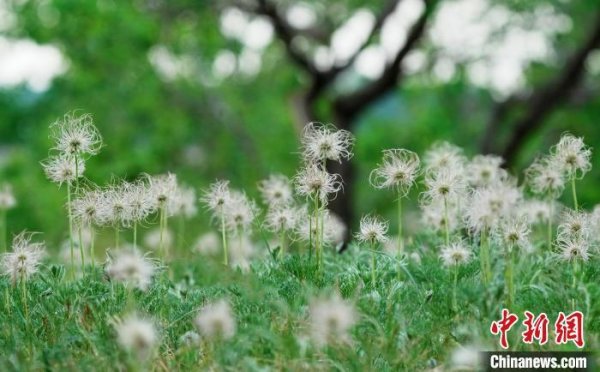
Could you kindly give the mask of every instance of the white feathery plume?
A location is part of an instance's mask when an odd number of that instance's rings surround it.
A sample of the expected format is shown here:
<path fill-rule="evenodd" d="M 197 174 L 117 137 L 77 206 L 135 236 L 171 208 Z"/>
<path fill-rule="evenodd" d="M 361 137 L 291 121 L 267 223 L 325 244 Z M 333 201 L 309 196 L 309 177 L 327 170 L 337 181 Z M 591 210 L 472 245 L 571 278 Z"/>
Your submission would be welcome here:
<path fill-rule="evenodd" d="M 312 122 L 305 126 L 302 141 L 303 156 L 307 161 L 320 163 L 326 160 L 331 160 L 341 162 L 342 159 L 350 159 L 352 156 L 352 147 L 354 143 L 354 138 L 352 134 L 345 130 L 339 130 L 332 125 L 325 125 L 320 123 Z"/>
<path fill-rule="evenodd" d="M 201 308 L 194 320 L 194 323 L 201 335 L 208 339 L 230 339 L 236 334 L 236 321 L 229 303 L 226 300 L 222 299 L 208 304 Z"/>
<path fill-rule="evenodd" d="M 36 273 L 41 262 L 45 255 L 45 244 L 41 242 L 31 242 L 33 234 L 24 231 L 13 238 L 12 247 L 12 252 L 2 253 L 1 262 L 2 274 L 8 276 L 14 284 L 19 280 L 26 280 Z"/>
<path fill-rule="evenodd" d="M 382 163 L 377 166 L 371 173 L 369 178 L 371 185 L 378 189 L 387 188 L 395 188 L 401 196 L 405 196 L 415 182 L 419 172 L 420 161 L 418 155 L 411 151 L 404 149 L 391 149 L 389 150 L 384 150 Z"/>

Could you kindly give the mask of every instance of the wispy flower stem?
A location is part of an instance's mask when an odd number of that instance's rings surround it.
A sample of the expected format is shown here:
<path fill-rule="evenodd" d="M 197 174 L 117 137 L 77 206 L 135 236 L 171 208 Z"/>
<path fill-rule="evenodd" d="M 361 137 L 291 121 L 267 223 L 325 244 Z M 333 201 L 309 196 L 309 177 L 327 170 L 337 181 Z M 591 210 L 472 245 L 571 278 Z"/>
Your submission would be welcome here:
<path fill-rule="evenodd" d="M 118 251 L 119 247 L 120 233 L 118 225 L 117 227 L 116 225 L 114 229 L 115 231 L 115 249 L 117 249 Z"/>
<path fill-rule="evenodd" d="M 574 209 L 577 213 L 578 211 L 578 203 L 576 189 L 576 178 L 574 173 L 573 176 L 571 178 L 572 198 L 573 196 Z"/>
<path fill-rule="evenodd" d="M 489 259 L 489 249 L 487 233 L 487 229 L 488 228 L 484 227 L 481 232 L 480 251 L 480 257 L 481 271 L 483 279 L 484 284 L 488 285 L 491 279 L 491 271 Z"/>
<path fill-rule="evenodd" d="M 84 251 L 82 235 L 82 227 L 80 222 L 77 227 L 78 231 L 78 235 L 79 245 L 81 260 L 81 268 L 83 272 L 85 264 L 84 257 Z M 75 194 L 77 195 L 79 191 L 79 165 L 78 152 L 75 152 Z M 70 204 L 69 206 L 69 210 L 71 208 Z"/>
<path fill-rule="evenodd" d="M 2 241 L 1 240 L 2 246 L 2 252 L 7 252 L 8 250 L 7 237 L 7 210 L 5 209 L 1 209 L 0 212 L 0 226 L 1 230 L 0 234 Z"/>
<path fill-rule="evenodd" d="M 73 220 L 71 206 L 71 183 L 67 181 L 67 207 L 68 211 L 69 231 L 70 256 L 71 260 L 71 277 L 74 281 L 75 276 L 74 257 L 74 253 L 73 230 Z"/>
<path fill-rule="evenodd" d="M 552 244 L 553 228 L 552 224 L 553 220 L 554 206 L 554 201 L 550 199 L 549 204 L 549 214 L 547 224 L 547 241 L 548 251 L 552 251 Z"/>
<path fill-rule="evenodd" d="M 449 222 L 448 205 L 447 198 L 448 197 L 444 196 L 444 216 L 445 236 L 445 243 L 447 247 L 450 243 L 450 237 Z"/>
<path fill-rule="evenodd" d="M 454 276 L 453 287 L 452 304 L 452 308 L 454 312 L 458 311 L 457 298 L 457 289 L 458 275 L 459 265 L 454 265 Z"/>
<path fill-rule="evenodd" d="M 402 198 L 400 193 L 398 193 L 398 201 L 397 199 L 398 207 L 398 253 L 402 253 L 404 249 L 403 239 L 402 212 Z"/>
<path fill-rule="evenodd" d="M 223 254 L 223 264 L 228 267 L 228 255 L 227 238 L 225 226 L 225 218 L 224 211 L 221 210 L 220 214 L 221 218 L 221 230 L 222 234 Z"/>
<path fill-rule="evenodd" d="M 505 289 L 507 298 L 506 299 L 506 305 L 508 309 L 512 306 L 514 298 L 514 274 L 513 269 L 514 271 L 513 258 L 513 247 L 506 247 L 505 250 Z"/>
<path fill-rule="evenodd" d="M 375 270 L 376 266 L 375 247 L 375 243 L 373 242 L 371 242 L 371 251 L 372 249 L 371 256 L 371 272 L 372 286 L 375 287 L 376 279 L 376 274 Z"/>

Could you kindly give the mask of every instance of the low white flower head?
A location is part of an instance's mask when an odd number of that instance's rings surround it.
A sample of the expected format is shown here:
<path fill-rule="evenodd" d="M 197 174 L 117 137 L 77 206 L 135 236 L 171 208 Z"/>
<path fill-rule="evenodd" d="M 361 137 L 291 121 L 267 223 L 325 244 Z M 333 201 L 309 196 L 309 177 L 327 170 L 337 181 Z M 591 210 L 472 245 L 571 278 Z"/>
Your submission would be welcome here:
<path fill-rule="evenodd" d="M 400 196 L 405 196 L 415 182 L 419 171 L 420 161 L 418 155 L 411 151 L 404 149 L 392 149 L 388 150 L 384 150 L 382 163 L 374 170 L 370 173 L 370 184 L 379 189 L 386 188 L 392 188 L 396 189 Z"/>
<path fill-rule="evenodd" d="M 126 351 L 134 353 L 138 357 L 142 359 L 149 358 L 157 345 L 159 338 L 157 331 L 153 322 L 152 321 L 134 314 L 130 314 L 120 321 L 115 324 L 115 328 L 117 333 L 117 338 L 118 342 Z"/>
<path fill-rule="evenodd" d="M 505 178 L 507 174 L 506 170 L 502 169 L 501 166 L 504 161 L 501 157 L 492 155 L 476 155 L 466 166 L 466 177 L 470 185 L 474 187 L 484 187 L 498 182 Z"/>
<path fill-rule="evenodd" d="M 116 252 L 113 258 L 109 258 L 105 269 L 106 273 L 111 279 L 122 283 L 127 286 L 132 286 L 145 292 L 151 284 L 155 269 L 155 265 L 145 256 L 141 254 L 138 250 L 129 249 L 127 250 L 121 250 Z"/>
<path fill-rule="evenodd" d="M 384 243 L 388 239 L 386 235 L 388 230 L 389 225 L 387 221 L 384 221 L 379 218 L 380 217 L 367 215 L 362 217 L 360 223 L 360 231 L 355 235 L 358 241 L 365 243 L 373 244 L 378 243 Z"/>
<path fill-rule="evenodd" d="M 536 224 L 548 222 L 548 220 L 553 219 L 551 206 L 547 201 L 532 199 L 534 200 L 527 200 L 519 205 L 518 214 L 519 217 L 524 218 L 531 224 Z"/>
<path fill-rule="evenodd" d="M 223 339 L 223 340 L 232 338 L 236 332 L 236 321 L 229 303 L 226 300 L 222 299 L 215 302 L 205 305 L 199 312 L 194 320 L 195 325 L 202 336 L 209 339 Z"/>
<path fill-rule="evenodd" d="M 455 173 L 463 173 L 466 161 L 466 159 L 461 148 L 447 142 L 439 142 L 432 145 L 430 149 L 426 151 L 424 158 L 425 170 L 428 172 L 451 171 Z"/>
<path fill-rule="evenodd" d="M 522 198 L 522 192 L 511 182 L 502 182 L 491 186 L 474 190 L 469 199 L 465 210 L 464 217 L 466 224 L 473 231 L 478 232 L 495 226 L 502 218 L 510 216 L 516 211 L 516 205 Z"/>
<path fill-rule="evenodd" d="M 434 231 L 445 231 L 447 225 L 450 232 L 456 231 L 457 229 L 461 227 L 459 215 L 459 210 L 455 201 L 451 201 L 447 203 L 448 211 L 446 212 L 443 201 L 436 200 L 420 204 L 421 212 L 422 222 L 425 227 Z"/>
<path fill-rule="evenodd" d="M 15 207 L 17 203 L 16 199 L 13 193 L 11 185 L 7 183 L 4 183 L 0 188 L 0 209 L 2 210 L 6 210 L 11 209 Z"/>
<path fill-rule="evenodd" d="M 452 354 L 450 359 L 452 367 L 452 371 L 477 371 L 481 369 L 483 364 L 481 353 L 475 346 L 459 346 L 453 350 Z"/>
<path fill-rule="evenodd" d="M 202 254 L 209 255 L 214 255 L 220 252 L 221 246 L 220 238 L 215 232 L 211 231 L 206 233 L 199 236 L 194 246 L 194 251 Z"/>
<path fill-rule="evenodd" d="M 106 216 L 103 216 L 102 211 L 104 200 L 101 192 L 95 189 L 91 189 L 83 192 L 81 196 L 73 200 L 71 206 L 72 216 L 75 222 L 83 226 L 89 226 L 93 224 L 101 225 L 106 222 L 102 219 Z"/>
<path fill-rule="evenodd" d="M 201 337 L 197 332 L 191 331 L 187 331 L 187 332 L 180 336 L 178 342 L 181 348 L 182 347 L 192 347 L 199 346 L 201 342 Z"/>
<path fill-rule="evenodd" d="M 268 178 L 259 182 L 258 188 L 265 204 L 272 208 L 289 205 L 293 200 L 293 194 L 291 182 L 286 176 L 276 174 L 278 175 L 272 175 Z"/>
<path fill-rule="evenodd" d="M 509 248 L 510 249 L 516 248 L 529 253 L 533 248 L 529 239 L 529 236 L 531 232 L 530 226 L 525 219 L 511 218 L 505 218 L 507 219 L 502 219 L 495 229 L 495 234 L 496 238 L 501 245 Z"/>
<path fill-rule="evenodd" d="M 574 136 L 567 133 L 560 138 L 559 143 L 554 146 L 552 150 L 552 156 L 565 172 L 568 177 L 581 177 L 591 169 L 591 157 L 592 153 L 589 147 L 583 142 L 583 138 Z"/>
<path fill-rule="evenodd" d="M 168 215 L 172 215 L 173 209 L 172 204 L 175 203 L 178 196 L 178 187 L 176 175 L 171 173 L 154 176 L 148 176 L 149 190 L 150 196 L 151 194 L 154 205 L 154 209 L 157 210 L 164 208 Z"/>
<path fill-rule="evenodd" d="M 197 199 L 195 190 L 191 187 L 181 186 L 177 188 L 175 197 L 174 197 L 169 205 L 170 211 L 171 209 L 170 215 L 176 215 L 183 216 L 188 219 L 193 217 L 197 214 L 197 210 L 196 201 Z"/>
<path fill-rule="evenodd" d="M 329 195 L 333 194 L 334 195 L 342 189 L 341 177 L 336 174 L 330 174 L 325 170 L 314 164 L 309 163 L 299 171 L 295 178 L 295 183 L 297 194 L 314 199 L 318 199 L 321 203 L 326 204 L 328 200 Z"/>
<path fill-rule="evenodd" d="M 93 155 L 97 154 L 102 146 L 102 138 L 96 127 L 94 126 L 92 117 L 89 113 L 78 116 L 73 113 L 67 113 L 62 120 L 57 121 L 51 125 L 52 132 L 52 136 L 56 143 L 54 149 L 65 155 L 71 156 L 76 155 L 78 156 Z"/>
<path fill-rule="evenodd" d="M 324 218 L 324 242 L 327 244 L 332 244 L 338 246 L 344 242 L 348 229 L 346 225 L 340 217 L 334 213 L 333 213 L 328 210 L 327 211 Z"/>
<path fill-rule="evenodd" d="M 223 180 L 218 180 L 210 185 L 209 189 L 204 192 L 201 200 L 206 206 L 216 216 L 220 216 L 223 212 L 226 204 L 230 201 L 231 197 L 231 192 L 229 186 L 229 181 Z"/>
<path fill-rule="evenodd" d="M 574 261 L 578 260 L 586 262 L 589 260 L 590 256 L 589 248 L 589 244 L 586 240 L 580 239 L 564 239 L 559 237 L 558 241 L 559 255 L 559 259 L 566 261 Z"/>
<path fill-rule="evenodd" d="M 59 156 L 52 156 L 42 163 L 42 166 L 48 179 L 53 182 L 61 185 L 64 183 L 73 183 L 78 178 L 82 177 L 85 170 L 85 162 L 80 158 L 76 159 L 68 156 L 61 155 Z"/>
<path fill-rule="evenodd" d="M 152 250 L 159 250 L 161 247 L 161 229 L 155 228 L 147 232 L 144 236 L 144 246 Z M 162 241 L 163 247 L 172 247 L 174 242 L 174 235 L 170 229 L 164 229 L 162 232 Z"/>
<path fill-rule="evenodd" d="M 45 255 L 45 244 L 41 242 L 31 242 L 33 234 L 24 231 L 13 238 L 12 247 L 12 252 L 2 253 L 0 264 L 1 264 L 2 274 L 8 276 L 14 284 L 19 280 L 26 280 L 37 272 L 40 264 Z"/>
<path fill-rule="evenodd" d="M 527 183 L 532 192 L 538 195 L 545 196 L 550 196 L 556 198 L 563 192 L 566 180 L 562 168 L 553 157 L 542 157 L 535 160 L 530 167 L 526 169 L 525 174 Z"/>
<path fill-rule="evenodd" d="M 97 215 L 96 219 L 103 224 L 119 227 L 128 227 L 133 219 L 132 209 L 126 183 L 112 185 L 103 190 L 100 197 L 100 202 L 98 205 L 99 208 L 96 213 Z"/>
<path fill-rule="evenodd" d="M 459 241 L 448 244 L 441 249 L 440 256 L 444 265 L 444 266 L 448 267 L 460 265 L 463 265 L 469 262 L 471 258 L 471 252 L 465 245 L 464 241 Z"/>
<path fill-rule="evenodd" d="M 290 231 L 295 228 L 299 218 L 300 214 L 296 207 L 289 206 L 280 207 L 272 208 L 267 212 L 264 225 L 267 231 L 276 233 L 284 231 Z"/>
<path fill-rule="evenodd" d="M 226 229 L 234 233 L 238 233 L 242 231 L 249 231 L 250 228 L 259 211 L 254 201 L 248 198 L 245 193 L 237 191 L 232 191 L 230 194 L 230 198 L 226 204 L 224 209 L 225 225 Z"/>
<path fill-rule="evenodd" d="M 558 226 L 557 233 L 559 239 L 568 240 L 588 240 L 591 234 L 592 220 L 589 213 L 582 211 L 577 212 L 569 209 L 563 212 L 561 216 L 561 222 Z"/>
<path fill-rule="evenodd" d="M 426 202 L 446 201 L 448 202 L 462 197 L 466 189 L 466 183 L 462 173 L 449 169 L 444 170 L 434 171 L 427 173 L 424 181 L 426 189 L 422 196 Z"/>
<path fill-rule="evenodd" d="M 242 234 L 244 235 L 232 238 L 229 244 L 229 254 L 230 262 L 232 267 L 241 269 L 243 272 L 247 272 L 250 268 L 250 261 L 255 253 L 255 248 L 250 237 L 246 234 Z"/>
<path fill-rule="evenodd" d="M 309 309 L 310 335 L 316 346 L 321 347 L 330 344 L 342 344 L 351 342 L 350 330 L 356 324 L 358 315 L 353 304 L 344 300 L 337 294 L 327 298 L 316 298 L 311 301 Z"/>
<path fill-rule="evenodd" d="M 304 158 L 312 162 L 321 162 L 327 160 L 331 160 L 341 162 L 342 159 L 350 159 L 352 156 L 352 147 L 354 143 L 354 138 L 352 134 L 345 130 L 339 130 L 332 125 L 325 125 L 320 123 L 312 122 L 305 126 L 302 142 L 303 154 Z"/>

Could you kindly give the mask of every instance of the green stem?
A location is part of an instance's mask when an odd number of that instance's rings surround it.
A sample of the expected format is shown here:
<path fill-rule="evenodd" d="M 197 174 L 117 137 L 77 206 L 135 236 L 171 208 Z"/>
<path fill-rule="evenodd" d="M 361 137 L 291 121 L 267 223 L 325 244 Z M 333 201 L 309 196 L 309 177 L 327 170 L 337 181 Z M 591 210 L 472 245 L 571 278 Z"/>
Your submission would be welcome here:
<path fill-rule="evenodd" d="M 398 206 L 398 253 L 402 253 L 404 249 L 403 238 L 402 214 L 402 200 L 401 195 L 402 194 L 398 193 L 398 198 L 397 202 Z"/>
<path fill-rule="evenodd" d="M 184 245 L 185 225 L 185 217 L 183 214 L 179 216 L 178 225 L 178 231 L 177 248 L 177 252 L 182 252 L 183 250 Z"/>
<path fill-rule="evenodd" d="M 512 247 L 506 247 L 505 250 L 505 287 L 507 299 L 506 300 L 507 308 L 513 307 L 512 306 L 514 298 L 514 284 L 513 251 Z"/>
<path fill-rule="evenodd" d="M 578 210 L 578 205 L 576 189 L 576 181 L 575 174 L 572 175 L 571 182 L 572 194 L 573 198 L 574 208 L 577 213 Z"/>
<path fill-rule="evenodd" d="M 115 249 L 118 250 L 119 248 L 120 232 L 118 226 L 115 226 L 114 230 L 115 234 Z"/>
<path fill-rule="evenodd" d="M 70 256 L 71 258 L 71 277 L 74 281 L 75 276 L 74 257 L 74 253 L 73 230 L 73 220 L 71 206 L 71 183 L 67 181 L 67 207 L 68 211 L 69 231 Z"/>
<path fill-rule="evenodd" d="M 78 235 L 79 245 L 81 260 L 81 269 L 83 273 L 84 271 L 85 264 L 84 257 L 84 251 L 82 235 L 81 227 L 81 223 L 78 223 Z M 75 195 L 79 195 L 79 175 L 78 156 L 78 152 L 76 152 L 75 155 Z"/>
<path fill-rule="evenodd" d="M 221 229 L 222 233 L 223 253 L 223 264 L 228 267 L 228 254 L 227 239 L 225 225 L 225 217 L 223 211 L 221 211 Z"/>
<path fill-rule="evenodd" d="M 455 312 L 458 311 L 457 298 L 457 292 L 458 272 L 458 264 L 454 264 L 454 278 L 453 287 L 452 304 L 452 308 Z"/>
<path fill-rule="evenodd" d="M 491 279 L 491 275 L 489 259 L 489 250 L 487 234 L 487 228 L 484 227 L 481 232 L 480 253 L 480 259 L 481 269 L 484 285 L 488 285 Z"/>
<path fill-rule="evenodd" d="M 372 243 L 371 246 L 372 251 L 371 254 L 371 272 L 372 286 L 375 287 L 376 279 L 376 274 L 375 269 L 376 265 L 375 250 L 374 243 Z"/>
<path fill-rule="evenodd" d="M 90 234 L 90 256 L 92 267 L 93 268 L 95 268 L 95 254 L 94 250 L 95 246 L 95 230 L 93 226 L 93 225 L 90 224 L 89 228 Z"/>
<path fill-rule="evenodd" d="M 3 208 L 0 212 L 0 214 L 1 222 L 0 220 L 1 226 L 0 225 L 1 230 L 2 248 L 3 253 L 8 251 L 7 234 L 7 210 Z"/>
<path fill-rule="evenodd" d="M 26 281 L 24 277 L 22 277 L 20 281 L 21 283 L 22 298 L 24 311 L 25 315 L 26 324 L 27 328 L 29 324 L 29 312 L 28 307 L 27 290 Z"/>
<path fill-rule="evenodd" d="M 284 228 L 282 228 L 280 234 L 280 245 L 279 258 L 282 259 L 283 259 L 284 254 L 287 247 L 286 246 L 286 232 Z"/>
<path fill-rule="evenodd" d="M 444 214 L 445 238 L 445 242 L 446 246 L 449 246 L 450 240 L 449 222 L 448 205 L 447 198 L 448 197 L 444 196 Z"/>
<path fill-rule="evenodd" d="M 547 240 L 548 252 L 552 251 L 552 244 L 553 228 L 552 224 L 553 218 L 553 202 L 554 201 L 550 200 L 549 205 L 549 214 L 547 224 Z"/>
<path fill-rule="evenodd" d="M 134 249 L 137 249 L 137 221 L 134 221 L 133 226 L 133 245 Z"/>

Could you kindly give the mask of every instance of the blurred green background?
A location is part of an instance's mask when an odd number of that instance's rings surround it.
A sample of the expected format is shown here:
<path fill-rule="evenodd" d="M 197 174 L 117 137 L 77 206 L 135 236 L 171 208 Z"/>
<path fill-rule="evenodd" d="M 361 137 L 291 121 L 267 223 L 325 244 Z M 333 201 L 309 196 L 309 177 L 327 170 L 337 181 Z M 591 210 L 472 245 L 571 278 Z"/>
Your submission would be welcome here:
<path fill-rule="evenodd" d="M 273 20 L 256 10 L 255 1 L 167 0 L 132 1 L 54 0 L 0 0 L 0 97 L 0 180 L 13 184 L 19 204 L 9 215 L 10 231 L 44 231 L 47 240 L 55 243 L 66 236 L 65 192 L 46 180 L 39 163 L 47 156 L 50 145 L 48 125 L 73 109 L 91 113 L 106 142 L 102 152 L 88 162 L 86 177 L 101 185 L 118 178 L 132 179 L 143 172 L 154 174 L 174 171 L 182 181 L 200 190 L 217 178 L 225 178 L 256 196 L 256 182 L 274 171 L 292 177 L 298 165 L 298 134 L 304 119 L 298 114 L 296 98 L 309 88 L 311 76 L 291 60 Z M 480 152 L 484 137 L 492 138 L 490 152 L 502 152 L 519 119 L 531 106 L 529 98 L 561 77 L 572 56 L 584 49 L 599 22 L 600 4 L 597 0 L 451 0 L 427 3 L 433 11 L 422 36 L 402 64 L 403 78 L 361 111 L 349 127 L 357 136 L 353 165 L 357 168 L 351 204 L 356 216 L 373 210 L 393 220 L 392 194 L 370 189 L 367 177 L 385 148 L 404 147 L 420 153 L 437 140 L 447 140 L 464 147 L 469 155 Z M 332 54 L 352 50 L 353 32 L 369 24 L 390 3 L 382 0 L 285 1 L 270 2 L 297 35 L 291 45 L 324 69 L 331 68 Z M 584 137 L 589 145 L 596 148 L 600 135 L 600 55 L 593 39 L 578 77 L 557 103 L 548 102 L 548 114 L 515 151 L 510 167 L 519 171 L 555 143 L 565 130 Z M 395 42 L 401 45 L 423 6 L 419 0 L 404 0 L 394 17 L 370 43 L 385 48 L 368 47 L 315 104 L 318 120 L 336 123 L 329 99 L 379 79 L 387 51 Z M 600 170 L 597 166 L 579 185 L 582 204 L 589 209 L 600 199 Z M 51 58 L 23 52 L 19 48 L 28 50 L 48 46 L 59 52 L 57 71 L 46 84 L 35 77 L 52 68 Z M 510 108 L 498 126 L 488 126 L 503 101 Z M 193 234 L 209 229 L 206 215 L 196 219 Z M 419 190 L 413 191 L 410 204 L 416 208 Z M 598 165 L 599 152 L 594 152 L 594 165 Z"/>

